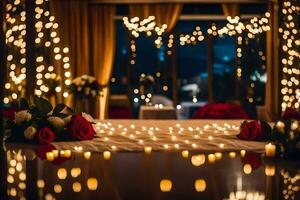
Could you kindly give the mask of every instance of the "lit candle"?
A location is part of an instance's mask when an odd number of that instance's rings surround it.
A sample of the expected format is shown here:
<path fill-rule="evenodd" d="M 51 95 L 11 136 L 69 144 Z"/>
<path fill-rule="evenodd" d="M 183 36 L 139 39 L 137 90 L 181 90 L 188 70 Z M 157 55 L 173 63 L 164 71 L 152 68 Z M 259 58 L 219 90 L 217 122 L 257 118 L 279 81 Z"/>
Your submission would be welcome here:
<path fill-rule="evenodd" d="M 91 191 L 97 190 L 98 186 L 98 182 L 96 178 L 89 178 L 87 181 L 87 185 L 89 190 L 93 190 Z"/>
<path fill-rule="evenodd" d="M 111 152 L 109 151 L 104 151 L 103 154 L 103 156 L 105 160 L 109 160 L 111 156 Z"/>
<path fill-rule="evenodd" d="M 152 151 L 152 147 L 151 147 L 147 146 L 149 147 L 144 147 L 144 149 L 145 153 L 149 155 L 149 153 L 150 155 Z"/>
<path fill-rule="evenodd" d="M 299 126 L 298 122 L 296 121 L 291 124 L 291 128 L 292 130 L 296 130 Z"/>
<path fill-rule="evenodd" d="M 191 157 L 191 161 L 193 165 L 198 167 L 199 166 L 204 164 L 205 162 L 205 155 L 203 154 L 198 154 L 200 155 L 195 155 Z"/>
<path fill-rule="evenodd" d="M 222 153 L 220 152 L 216 152 L 215 154 L 216 160 L 218 160 L 222 159 Z"/>
<path fill-rule="evenodd" d="M 214 163 L 216 159 L 215 155 L 214 154 L 210 154 L 209 153 L 208 158 L 209 163 Z"/>
<path fill-rule="evenodd" d="M 181 153 L 183 158 L 188 158 L 189 156 L 189 151 L 187 150 L 183 150 L 182 153 Z"/>
<path fill-rule="evenodd" d="M 250 174 L 252 172 L 252 168 L 250 164 L 245 164 L 243 168 L 244 173 L 246 174 Z"/>
<path fill-rule="evenodd" d="M 47 152 L 46 155 L 47 160 L 49 161 L 53 161 L 54 160 L 54 156 L 53 152 Z"/>
<path fill-rule="evenodd" d="M 170 192 L 172 188 L 172 184 L 171 180 L 166 179 L 162 179 L 160 182 L 160 188 L 162 192 Z"/>
<path fill-rule="evenodd" d="M 274 176 L 275 174 L 275 170 L 276 172 L 275 167 L 274 165 L 266 165 L 265 170 L 265 175 L 268 176 Z"/>
<path fill-rule="evenodd" d="M 84 152 L 84 158 L 88 160 L 89 160 L 91 156 L 91 152 Z"/>
<path fill-rule="evenodd" d="M 65 150 L 64 153 L 64 157 L 66 158 L 70 158 L 71 156 L 71 150 Z"/>
<path fill-rule="evenodd" d="M 241 150 L 240 153 L 241 157 L 244 157 L 246 154 L 246 150 Z"/>
<path fill-rule="evenodd" d="M 206 187 L 206 181 L 203 179 L 197 179 L 195 182 L 195 189 L 197 192 L 201 192 L 205 191 Z"/>
<path fill-rule="evenodd" d="M 230 152 L 229 155 L 229 157 L 233 159 L 234 158 L 236 157 L 236 152 Z"/>
<path fill-rule="evenodd" d="M 277 130 L 283 133 L 284 131 L 285 125 L 282 121 L 278 121 L 276 124 L 276 128 L 279 129 Z"/>
<path fill-rule="evenodd" d="M 57 158 L 59 154 L 59 151 L 57 150 L 52 150 L 52 154 L 53 153 L 55 158 Z"/>
<path fill-rule="evenodd" d="M 265 146 L 265 152 L 267 157 L 274 157 L 276 152 L 276 146 L 270 143 L 266 145 Z"/>

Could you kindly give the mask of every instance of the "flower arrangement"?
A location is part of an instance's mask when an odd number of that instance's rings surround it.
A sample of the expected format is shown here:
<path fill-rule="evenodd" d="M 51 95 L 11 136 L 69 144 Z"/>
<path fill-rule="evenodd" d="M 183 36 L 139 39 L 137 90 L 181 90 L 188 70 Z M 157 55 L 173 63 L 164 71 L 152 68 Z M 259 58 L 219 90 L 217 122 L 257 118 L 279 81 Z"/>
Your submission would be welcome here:
<path fill-rule="evenodd" d="M 277 154 L 283 157 L 290 158 L 296 158 L 300 159 L 300 121 L 294 120 L 289 120 L 280 121 L 276 122 L 272 132 L 271 139 L 276 145 Z"/>
<path fill-rule="evenodd" d="M 282 157 L 289 158 L 300 158 L 300 121 L 290 119 L 282 121 L 276 122 L 273 128 L 267 123 L 263 121 L 257 120 L 249 121 L 245 121 L 241 124 L 240 133 L 236 136 L 242 140 L 257 141 L 269 141 L 275 144 L 276 146 L 277 155 Z"/>
<path fill-rule="evenodd" d="M 19 100 L 18 111 L 15 112 L 14 118 L 6 120 L 6 131 L 9 137 L 7 141 L 16 142 L 28 142 L 40 144 L 49 144 L 54 141 L 77 140 L 89 140 L 93 139 L 95 132 L 93 125 L 94 121 L 92 117 L 85 113 L 76 113 L 70 108 L 63 104 L 58 104 L 53 108 L 49 101 L 43 98 L 36 96 L 29 102 L 23 98 Z"/>
<path fill-rule="evenodd" d="M 70 93 L 74 94 L 75 98 L 78 99 L 86 98 L 86 99 L 90 98 L 94 98 L 100 95 L 101 87 L 97 80 L 94 77 L 86 75 L 83 75 L 74 79 L 73 80 L 69 88 Z"/>

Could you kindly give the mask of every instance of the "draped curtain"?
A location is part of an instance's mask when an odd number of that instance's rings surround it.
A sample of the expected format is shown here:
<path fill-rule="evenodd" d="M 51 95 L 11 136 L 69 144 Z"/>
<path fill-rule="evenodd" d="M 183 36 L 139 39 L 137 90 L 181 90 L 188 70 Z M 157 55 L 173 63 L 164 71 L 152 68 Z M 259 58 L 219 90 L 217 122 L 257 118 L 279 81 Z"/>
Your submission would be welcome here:
<path fill-rule="evenodd" d="M 89 5 L 87 1 L 77 0 L 51 0 L 51 10 L 59 25 L 59 34 L 61 38 L 61 44 L 64 46 L 69 47 L 70 51 L 69 53 L 71 68 L 71 73 L 73 78 L 85 74 L 95 76 L 99 82 L 104 88 L 99 101 L 90 102 L 90 114 L 97 118 L 104 119 L 107 109 L 108 87 L 113 64 L 115 44 L 115 25 L 114 21 L 115 11 L 115 6 L 109 5 L 93 4 Z M 72 106 L 72 101 L 70 100 L 66 103 Z M 61 72 L 61 77 L 63 77 L 63 70 L 57 70 Z"/>
<path fill-rule="evenodd" d="M 115 47 L 115 24 L 114 20 L 115 12 L 115 6 L 111 5 L 89 5 L 89 13 L 91 13 L 89 17 L 90 28 L 91 48 L 91 60 L 92 72 L 95 76 L 103 88 L 99 101 L 96 105 L 95 111 L 97 111 L 96 114 L 101 119 L 107 118 L 108 107 L 109 87 L 109 83 L 112 71 L 114 59 Z"/>
<path fill-rule="evenodd" d="M 129 14 L 131 17 L 135 17 L 135 16 L 139 17 L 143 19 L 148 17 L 149 16 L 155 16 L 157 25 L 162 26 L 163 24 L 167 24 L 167 28 L 165 32 L 167 33 L 171 31 L 174 28 L 181 13 L 182 8 L 182 4 L 176 3 L 170 3 L 166 4 L 162 3 L 163 4 L 130 4 L 129 7 Z"/>
<path fill-rule="evenodd" d="M 238 16 L 240 13 L 239 4 L 237 3 L 222 3 L 222 7 L 224 15 L 227 16 Z"/>

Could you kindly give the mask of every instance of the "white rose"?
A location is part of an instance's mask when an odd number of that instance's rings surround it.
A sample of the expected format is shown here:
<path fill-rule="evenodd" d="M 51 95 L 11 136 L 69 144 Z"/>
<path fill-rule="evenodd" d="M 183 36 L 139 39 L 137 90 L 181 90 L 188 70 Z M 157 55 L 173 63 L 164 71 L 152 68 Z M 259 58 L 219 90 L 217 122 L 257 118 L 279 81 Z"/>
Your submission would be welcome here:
<path fill-rule="evenodd" d="M 23 111 L 16 112 L 15 115 L 15 123 L 19 125 L 23 122 L 25 121 L 29 121 L 32 117 L 31 113 L 27 110 L 21 110 Z"/>
<path fill-rule="evenodd" d="M 25 129 L 24 133 L 24 137 L 28 140 L 32 140 L 34 137 L 36 133 L 36 128 L 32 126 L 29 126 L 29 127 Z"/>
<path fill-rule="evenodd" d="M 83 79 L 80 84 L 82 86 L 84 86 L 86 83 L 85 79 L 84 81 Z"/>
<path fill-rule="evenodd" d="M 92 116 L 84 112 L 82 112 L 82 117 L 85 118 L 88 122 L 93 123 L 94 123 L 95 120 L 94 119 Z"/>
<path fill-rule="evenodd" d="M 58 128 L 64 128 L 65 126 L 65 121 L 62 119 L 58 117 L 52 116 L 50 118 L 49 116 L 47 120 L 55 127 Z"/>
<path fill-rule="evenodd" d="M 82 87 L 80 85 L 77 89 L 77 91 L 81 91 L 82 89 Z"/>
<path fill-rule="evenodd" d="M 72 116 L 73 115 L 68 115 L 70 116 L 66 117 L 63 119 L 65 123 L 66 124 L 70 123 Z"/>

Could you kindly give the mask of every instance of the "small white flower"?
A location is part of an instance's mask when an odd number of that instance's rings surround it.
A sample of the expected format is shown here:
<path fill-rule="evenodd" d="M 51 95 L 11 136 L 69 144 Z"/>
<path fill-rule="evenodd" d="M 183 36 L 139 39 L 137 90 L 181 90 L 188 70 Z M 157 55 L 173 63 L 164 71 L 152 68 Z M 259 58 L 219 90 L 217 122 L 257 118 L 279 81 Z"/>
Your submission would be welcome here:
<path fill-rule="evenodd" d="M 88 81 L 90 84 L 94 82 L 96 79 L 93 77 L 89 77 Z"/>
<path fill-rule="evenodd" d="M 55 127 L 58 128 L 64 128 L 65 126 L 65 121 L 62 119 L 58 117 L 52 116 L 50 118 L 49 116 L 47 120 Z"/>
<path fill-rule="evenodd" d="M 77 86 L 77 91 L 81 91 L 82 89 L 82 87 L 80 85 L 78 88 Z"/>
<path fill-rule="evenodd" d="M 32 140 L 35 136 L 36 132 L 36 128 L 32 126 L 29 126 L 29 127 L 25 129 L 24 134 L 25 139 L 30 140 Z"/>
<path fill-rule="evenodd" d="M 66 117 L 63 119 L 65 123 L 66 124 L 70 123 L 72 116 L 73 115 L 68 115 L 70 116 Z"/>
<path fill-rule="evenodd" d="M 32 116 L 30 112 L 27 110 L 21 110 L 23 111 L 16 112 L 15 115 L 15 123 L 19 125 L 22 123 L 22 122 L 31 120 Z"/>
<path fill-rule="evenodd" d="M 82 117 L 85 118 L 88 122 L 93 123 L 94 123 L 95 120 L 94 119 L 92 116 L 84 112 L 82 112 Z"/>

